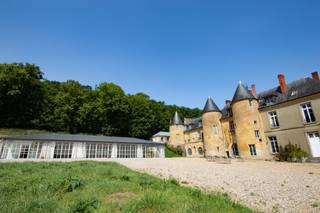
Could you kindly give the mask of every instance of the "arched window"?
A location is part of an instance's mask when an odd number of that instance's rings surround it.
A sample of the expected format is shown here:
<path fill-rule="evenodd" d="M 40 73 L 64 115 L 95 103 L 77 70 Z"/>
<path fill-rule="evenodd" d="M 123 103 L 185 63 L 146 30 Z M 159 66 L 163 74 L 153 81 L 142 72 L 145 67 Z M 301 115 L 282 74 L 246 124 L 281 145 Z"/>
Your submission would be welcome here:
<path fill-rule="evenodd" d="M 199 155 L 203 155 L 203 151 L 202 147 L 199 147 L 198 149 L 198 153 Z"/>
<path fill-rule="evenodd" d="M 192 155 L 192 149 L 190 148 L 188 148 L 188 155 Z"/>

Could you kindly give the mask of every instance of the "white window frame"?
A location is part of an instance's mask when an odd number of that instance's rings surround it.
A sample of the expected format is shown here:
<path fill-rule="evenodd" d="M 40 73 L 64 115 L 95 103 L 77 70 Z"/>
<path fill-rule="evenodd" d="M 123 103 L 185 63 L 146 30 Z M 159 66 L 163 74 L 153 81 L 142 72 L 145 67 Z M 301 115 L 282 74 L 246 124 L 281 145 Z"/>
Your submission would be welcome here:
<path fill-rule="evenodd" d="M 251 156 L 257 156 L 256 148 L 255 144 L 250 144 L 248 145 L 249 147 L 249 151 Z"/>
<path fill-rule="evenodd" d="M 304 123 L 306 123 L 307 124 L 316 122 L 316 119 L 313 109 L 311 102 L 306 102 L 301 104 L 300 105 L 300 109 L 303 117 Z M 306 111 L 307 109 L 307 114 L 309 117 L 310 121 L 308 123 L 306 116 L 304 106 L 306 106 Z M 312 122 L 311 118 L 310 109 L 313 115 L 314 119 Z M 311 105 L 309 106 L 306 105 Z"/>
<path fill-rule="evenodd" d="M 270 145 L 272 154 L 276 154 L 279 153 L 279 147 L 278 140 L 276 136 L 269 136 L 268 138 Z"/>
<path fill-rule="evenodd" d="M 54 149 L 54 153 L 53 158 L 56 159 L 65 159 L 72 158 L 73 147 L 74 147 L 72 142 L 56 142 L 55 145 Z"/>
<path fill-rule="evenodd" d="M 136 144 L 118 144 L 117 147 L 117 158 L 137 158 L 137 150 L 138 148 Z"/>
<path fill-rule="evenodd" d="M 254 130 L 256 139 L 260 139 L 261 138 L 260 131 L 258 130 Z"/>
<path fill-rule="evenodd" d="M 268 112 L 269 120 L 271 129 L 272 128 L 276 128 L 280 127 L 280 124 L 277 113 L 276 111 L 270 111 L 272 112 Z"/>

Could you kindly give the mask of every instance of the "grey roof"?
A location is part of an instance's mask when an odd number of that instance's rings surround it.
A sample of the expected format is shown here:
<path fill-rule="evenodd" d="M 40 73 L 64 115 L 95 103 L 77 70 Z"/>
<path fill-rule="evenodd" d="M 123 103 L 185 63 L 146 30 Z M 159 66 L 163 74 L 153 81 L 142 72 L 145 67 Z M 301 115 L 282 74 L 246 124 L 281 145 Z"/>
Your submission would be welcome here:
<path fill-rule="evenodd" d="M 170 124 L 173 125 L 183 125 L 182 121 L 178 114 L 178 112 L 175 112 L 174 116 L 171 120 Z"/>
<path fill-rule="evenodd" d="M 29 140 L 50 141 L 62 141 L 83 142 L 101 142 L 124 143 L 145 144 L 150 144 L 163 145 L 163 143 L 158 142 L 154 142 L 141 139 L 126 137 L 103 136 L 79 135 L 81 134 L 57 134 L 52 133 L 48 134 L 38 134 L 28 135 L 6 136 L 1 136 L 0 138 L 6 139 L 17 140 Z"/>
<path fill-rule="evenodd" d="M 229 102 L 227 102 L 224 107 L 221 111 L 222 113 L 222 119 L 225 118 L 231 117 L 232 115 L 231 101 Z"/>
<path fill-rule="evenodd" d="M 163 137 L 169 137 L 170 135 L 170 133 L 168 132 L 161 131 L 157 133 L 152 136 L 153 137 L 158 137 L 156 136 Z"/>
<path fill-rule="evenodd" d="M 208 98 L 204 107 L 203 112 L 203 113 L 210 112 L 220 112 L 220 110 L 211 97 L 208 97 Z"/>
<path fill-rule="evenodd" d="M 199 118 L 192 118 L 190 122 L 186 124 L 185 125 L 186 128 L 185 131 L 190 131 L 198 128 L 202 128 L 202 117 L 197 117 Z"/>
<path fill-rule="evenodd" d="M 311 78 L 304 78 L 289 83 L 287 84 L 287 88 L 286 93 L 282 94 L 281 91 L 280 86 L 278 86 L 269 90 L 262 92 L 257 95 L 260 101 L 259 103 L 260 107 L 265 107 L 281 103 L 299 98 L 307 96 L 318 93 L 320 93 L 320 82 L 319 80 L 315 80 Z M 272 103 L 266 103 L 266 98 L 270 98 L 272 101 Z"/>
<path fill-rule="evenodd" d="M 256 97 L 252 95 L 251 91 L 250 91 L 241 83 L 239 83 L 234 95 L 232 101 L 233 102 L 241 100 L 250 99 L 250 100 L 254 99 L 258 99 Z"/>

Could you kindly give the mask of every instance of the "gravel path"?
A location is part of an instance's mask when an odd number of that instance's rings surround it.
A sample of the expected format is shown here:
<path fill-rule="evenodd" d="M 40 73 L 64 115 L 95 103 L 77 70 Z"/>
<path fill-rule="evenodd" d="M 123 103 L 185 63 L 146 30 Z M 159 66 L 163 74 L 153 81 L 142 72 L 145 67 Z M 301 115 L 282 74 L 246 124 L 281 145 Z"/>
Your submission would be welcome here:
<path fill-rule="evenodd" d="M 234 159 L 231 164 L 220 164 L 213 162 L 208 162 L 204 159 L 176 158 L 168 158 L 164 159 L 118 159 L 114 160 L 132 169 L 145 172 L 165 178 L 173 177 L 190 185 L 195 186 L 207 191 L 220 191 L 227 192 L 234 199 L 252 208 L 267 212 L 320 212 L 320 164 L 282 163 L 278 162 L 250 161 L 240 162 Z"/>

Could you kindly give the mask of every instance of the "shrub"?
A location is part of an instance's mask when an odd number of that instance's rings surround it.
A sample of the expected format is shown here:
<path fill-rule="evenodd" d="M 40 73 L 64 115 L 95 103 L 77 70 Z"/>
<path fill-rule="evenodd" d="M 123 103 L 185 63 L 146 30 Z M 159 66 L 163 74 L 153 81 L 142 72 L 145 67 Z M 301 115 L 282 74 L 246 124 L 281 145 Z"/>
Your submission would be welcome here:
<path fill-rule="evenodd" d="M 79 179 L 75 179 L 69 178 L 65 181 L 66 187 L 66 191 L 68 192 L 72 192 L 76 189 L 81 187 L 85 184 Z"/>
<path fill-rule="evenodd" d="M 171 145 L 167 143 L 165 145 L 166 150 L 170 152 L 171 153 L 173 153 L 169 156 L 166 153 L 166 157 L 180 157 L 183 156 L 184 153 L 181 147 L 180 146 L 176 147 L 174 147 Z"/>
<path fill-rule="evenodd" d="M 94 198 L 91 199 L 79 201 L 76 205 L 75 204 L 74 211 L 72 212 L 77 213 L 90 213 L 95 212 L 95 210 L 99 208 L 100 204 L 100 201 Z"/>
<path fill-rule="evenodd" d="M 297 145 L 293 145 L 289 143 L 284 147 L 280 146 L 279 152 L 277 156 L 280 162 L 281 161 L 296 161 L 296 159 L 301 160 L 305 157 L 307 157 L 307 153 L 299 147 Z"/>

